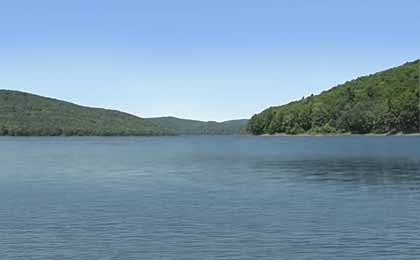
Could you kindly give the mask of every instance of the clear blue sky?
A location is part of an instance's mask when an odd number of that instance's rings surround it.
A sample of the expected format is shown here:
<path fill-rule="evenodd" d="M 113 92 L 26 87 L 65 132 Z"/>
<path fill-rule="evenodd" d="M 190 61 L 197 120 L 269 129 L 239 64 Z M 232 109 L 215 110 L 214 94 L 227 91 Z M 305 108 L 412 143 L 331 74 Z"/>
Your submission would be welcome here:
<path fill-rule="evenodd" d="M 83 1 L 27 0 L 2 1 L 0 8 L 0 88 L 20 90 L 67 100 L 85 105 L 119 109 L 145 117 L 170 115 L 203 120 L 222 120 L 247 117 L 269 106 L 282 104 L 320 91 L 361 75 L 368 74 L 420 58 L 420 0 L 386 1 L 382 0 L 322 1 L 215 0 L 203 1 L 191 0 L 115 1 L 99 0 Z"/>

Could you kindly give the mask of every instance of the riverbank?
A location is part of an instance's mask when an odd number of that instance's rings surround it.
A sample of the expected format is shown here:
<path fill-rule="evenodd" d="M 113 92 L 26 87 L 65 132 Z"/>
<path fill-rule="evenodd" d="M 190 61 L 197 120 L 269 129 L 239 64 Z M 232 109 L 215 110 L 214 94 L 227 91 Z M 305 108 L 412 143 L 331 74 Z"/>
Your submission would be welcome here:
<path fill-rule="evenodd" d="M 401 133 L 391 134 L 387 133 L 381 134 L 370 133 L 366 134 L 355 134 L 349 133 L 329 134 L 309 134 L 309 133 L 290 135 L 292 134 L 279 133 L 277 134 L 264 134 L 259 136 L 266 137 L 318 137 L 347 136 L 376 136 L 380 137 L 389 136 L 420 136 L 420 133 Z"/>

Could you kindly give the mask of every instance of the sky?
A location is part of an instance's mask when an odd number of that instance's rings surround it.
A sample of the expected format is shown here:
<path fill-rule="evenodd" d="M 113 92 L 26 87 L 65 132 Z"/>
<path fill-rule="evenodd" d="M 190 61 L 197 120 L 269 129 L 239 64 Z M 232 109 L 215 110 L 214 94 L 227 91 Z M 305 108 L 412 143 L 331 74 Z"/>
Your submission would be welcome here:
<path fill-rule="evenodd" d="M 354 0 L 350 1 L 222 0 L 201 1 L 193 0 L 122 0 L 60 1 L 52 0 L 0 1 L 0 88 L 24 91 L 74 102 L 82 105 L 117 109 L 143 117 L 172 116 L 195 119 L 220 121 L 241 118 L 248 118 L 270 106 L 283 104 L 329 88 L 362 75 L 366 75 L 420 58 L 420 1 L 414 0 L 389 1 L 383 0 Z"/>

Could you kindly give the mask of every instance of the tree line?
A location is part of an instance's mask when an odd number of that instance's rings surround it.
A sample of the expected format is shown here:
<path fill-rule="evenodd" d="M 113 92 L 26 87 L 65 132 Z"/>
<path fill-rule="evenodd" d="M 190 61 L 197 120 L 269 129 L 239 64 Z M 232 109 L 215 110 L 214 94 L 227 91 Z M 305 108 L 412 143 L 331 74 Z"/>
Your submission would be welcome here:
<path fill-rule="evenodd" d="M 299 101 L 292 102 L 286 105 L 270 108 L 252 117 L 248 124 L 248 131 L 255 135 L 283 133 L 290 134 L 330 134 L 347 133 L 360 134 L 375 133 L 379 134 L 400 132 L 405 133 L 419 132 L 419 86 L 419 79 L 420 59 L 392 69 L 356 79 L 335 87 L 318 95 L 306 97 Z"/>

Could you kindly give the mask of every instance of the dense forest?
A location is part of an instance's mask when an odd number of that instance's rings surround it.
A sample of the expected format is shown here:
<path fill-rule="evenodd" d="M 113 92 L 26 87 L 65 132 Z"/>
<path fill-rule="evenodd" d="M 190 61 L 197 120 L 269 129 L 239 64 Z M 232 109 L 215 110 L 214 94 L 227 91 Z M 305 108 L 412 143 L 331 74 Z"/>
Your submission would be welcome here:
<path fill-rule="evenodd" d="M 21 136 L 97 136 L 130 135 L 134 136 L 153 135 L 202 135 L 243 134 L 249 132 L 256 135 L 281 133 L 290 134 L 332 134 L 349 133 L 358 134 L 375 133 L 379 134 L 410 133 L 419 132 L 420 99 L 419 95 L 420 81 L 419 77 L 420 65 L 420 59 L 392 69 L 356 79 L 335 87 L 318 95 L 311 95 L 300 100 L 281 106 L 269 108 L 258 114 L 253 116 L 251 120 L 235 120 L 218 123 L 181 119 L 173 117 L 165 117 L 144 119 L 125 113 L 113 110 L 85 107 L 58 100 L 16 91 L 0 90 L 0 135 Z"/>
<path fill-rule="evenodd" d="M 248 120 L 244 119 L 238 120 L 234 120 L 222 122 L 216 122 L 210 121 L 208 122 L 193 120 L 182 119 L 173 117 L 161 117 L 155 118 L 146 119 L 162 127 L 169 129 L 176 134 L 181 135 L 224 135 L 245 134 Z"/>
<path fill-rule="evenodd" d="M 0 90 L 0 135 L 21 136 L 95 136 L 132 135 L 136 136 L 149 135 L 163 135 L 172 134 L 172 132 L 153 123 L 138 117 L 118 111 L 95 108 L 89 108 L 62 101 L 21 92 L 4 90 Z"/>
<path fill-rule="evenodd" d="M 209 122 L 181 119 L 172 117 L 150 118 L 141 118 L 125 113 L 119 111 L 85 107 L 62 101 L 21 92 L 5 90 L 0 90 L 0 135 L 19 136 L 142 136 L 165 135 L 215 135 L 240 134 L 246 131 L 247 120 L 234 120 L 220 123 L 216 122 Z"/>
<path fill-rule="evenodd" d="M 248 125 L 248 130 L 255 135 L 283 133 L 288 134 L 336 134 L 343 133 L 364 134 L 371 133 L 384 134 L 407 133 L 419 132 L 419 95 L 420 81 L 419 77 L 420 59 L 392 69 L 356 79 L 335 87 L 318 95 L 312 95 L 286 105 L 269 108 L 259 114 L 253 116 Z"/>

